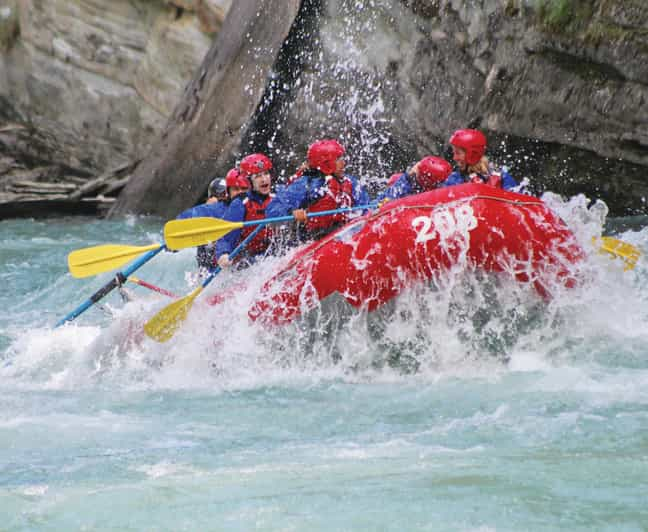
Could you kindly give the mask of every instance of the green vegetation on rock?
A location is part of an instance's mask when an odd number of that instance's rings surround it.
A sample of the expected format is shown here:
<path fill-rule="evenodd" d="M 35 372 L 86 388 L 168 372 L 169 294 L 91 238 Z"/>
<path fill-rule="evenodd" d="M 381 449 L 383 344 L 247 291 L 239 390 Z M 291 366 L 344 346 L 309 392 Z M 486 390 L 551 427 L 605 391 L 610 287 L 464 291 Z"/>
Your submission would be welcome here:
<path fill-rule="evenodd" d="M 576 32 L 583 29 L 587 26 L 593 15 L 594 11 L 594 0 L 537 0 L 537 14 L 540 25 L 547 31 L 558 33 Z"/>

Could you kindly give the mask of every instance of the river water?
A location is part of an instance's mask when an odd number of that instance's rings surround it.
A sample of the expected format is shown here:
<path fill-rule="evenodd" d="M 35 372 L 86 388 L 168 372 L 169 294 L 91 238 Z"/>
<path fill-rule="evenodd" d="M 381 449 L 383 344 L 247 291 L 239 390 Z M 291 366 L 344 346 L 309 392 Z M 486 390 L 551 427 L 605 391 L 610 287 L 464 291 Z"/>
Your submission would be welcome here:
<path fill-rule="evenodd" d="M 350 314 L 322 324 L 322 315 L 278 331 L 262 330 L 247 320 L 247 308 L 270 263 L 240 274 L 223 273 L 201 295 L 176 337 L 162 346 L 142 336 L 140 325 L 171 300 L 133 284 L 127 288 L 136 299 L 126 305 L 113 293 L 67 326 L 52 330 L 52 325 L 110 279 L 109 273 L 80 281 L 67 274 L 65 258 L 70 250 L 108 242 L 142 245 L 159 240 L 162 220 L 137 218 L 109 222 L 77 219 L 0 221 L 0 280 L 0 529 L 16 530 L 647 530 L 648 522 L 648 272 L 644 257 L 634 270 L 624 272 L 619 263 L 592 252 L 585 265 L 587 282 L 547 303 L 512 281 L 471 276 L 450 287 L 422 288 L 404 294 L 387 310 L 373 316 Z M 193 250 L 161 254 L 136 273 L 140 278 L 182 295 L 195 286 Z M 556 207 L 583 242 L 602 230 L 600 217 L 586 210 L 582 197 L 564 203 L 553 198 Z M 648 219 L 610 220 L 604 230 L 648 250 Z M 245 281 L 228 304 L 209 308 L 203 300 Z"/>

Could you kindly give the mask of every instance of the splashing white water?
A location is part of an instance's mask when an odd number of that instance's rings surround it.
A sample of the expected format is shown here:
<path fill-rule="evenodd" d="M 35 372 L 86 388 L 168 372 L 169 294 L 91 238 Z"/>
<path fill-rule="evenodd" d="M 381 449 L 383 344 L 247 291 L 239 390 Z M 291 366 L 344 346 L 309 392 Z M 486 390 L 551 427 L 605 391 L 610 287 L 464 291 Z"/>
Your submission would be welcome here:
<path fill-rule="evenodd" d="M 241 389 L 286 382 L 311 382 L 326 378 L 352 381 L 462 377 L 492 377 L 507 371 L 535 371 L 564 363 L 601 363 L 602 352 L 620 346 L 615 363 L 644 368 L 642 345 L 648 340 L 648 302 L 645 295 L 646 271 L 642 260 L 633 271 L 624 272 L 620 264 L 593 250 L 590 241 L 602 232 L 604 206 L 586 209 L 587 201 L 580 196 L 567 201 L 549 194 L 544 198 L 565 220 L 589 254 L 582 268 L 585 280 L 575 289 L 558 291 L 552 301 L 542 301 L 531 287 L 511 280 L 506 276 L 454 269 L 424 285 L 408 287 L 397 298 L 372 313 L 350 307 L 342 297 L 329 298 L 295 322 L 284 327 L 266 328 L 250 320 L 247 314 L 262 285 L 285 259 L 271 258 L 243 272 L 224 272 L 196 300 L 186 321 L 169 343 L 158 344 L 142 334 L 142 324 L 170 301 L 160 296 L 140 293 L 136 301 L 114 308 L 114 318 L 105 326 L 69 325 L 59 329 L 16 328 L 4 358 L 8 361 L 0 372 L 18 386 L 62 389 L 101 384 L 139 388 L 192 388 Z M 164 284 L 183 278 L 183 272 L 194 267 L 191 251 L 168 256 L 156 271 Z M 232 291 L 225 303 L 210 307 L 206 302 L 211 295 Z M 641 243 L 648 235 L 645 230 L 620 236 Z M 173 290 L 186 294 L 193 286 L 184 285 Z"/>

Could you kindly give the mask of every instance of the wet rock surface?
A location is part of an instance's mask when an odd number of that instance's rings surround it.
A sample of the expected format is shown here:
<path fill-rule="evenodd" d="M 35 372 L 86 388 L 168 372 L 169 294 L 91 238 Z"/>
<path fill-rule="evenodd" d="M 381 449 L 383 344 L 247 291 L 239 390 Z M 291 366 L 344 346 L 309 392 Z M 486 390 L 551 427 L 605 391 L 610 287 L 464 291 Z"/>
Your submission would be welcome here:
<path fill-rule="evenodd" d="M 216 176 L 223 175 L 234 165 L 249 132 L 255 130 L 255 116 L 261 113 L 268 83 L 272 83 L 272 76 L 284 43 L 296 18 L 300 5 L 299 0 L 239 0 L 232 6 L 225 24 L 190 84 L 186 88 L 179 103 L 156 144 L 142 161 L 111 213 L 115 215 L 137 212 L 153 213 L 168 217 L 173 216 L 202 197 L 209 182 Z"/>
<path fill-rule="evenodd" d="M 644 212 L 648 189 L 645 178 L 648 155 L 648 2 L 549 2 L 484 1 L 476 2 L 426 0 L 378 3 L 376 8 L 357 13 L 355 1 L 329 0 L 319 19 L 316 52 L 303 70 L 278 138 L 284 143 L 285 151 L 305 152 L 290 145 L 288 140 L 341 132 L 352 146 L 350 159 L 360 175 L 386 176 L 426 154 L 447 155 L 448 136 L 456 129 L 469 126 L 483 129 L 489 137 L 489 153 L 494 161 L 508 165 L 516 177 L 529 179 L 536 193 L 548 188 L 568 195 L 582 191 L 592 197 L 604 197 L 614 213 Z"/>
<path fill-rule="evenodd" d="M 86 170 L 65 165 L 52 163 L 52 157 L 47 155 L 56 147 L 37 131 L 24 124 L 5 122 L 0 125 L 0 200 L 0 219 L 20 217 L 40 217 L 77 214 L 103 216 L 116 200 L 117 196 L 127 183 L 133 170 L 137 163 L 129 163 L 108 171 L 96 176 Z"/>
<path fill-rule="evenodd" d="M 68 182 L 69 176 L 89 180 L 118 168 L 131 167 L 149 150 L 209 47 L 229 8 L 232 0 L 197 0 L 193 2 L 126 0 L 8 0 L 0 6 L 0 121 L 5 133 L 0 143 L 0 156 L 16 168 L 0 173 L 0 214 L 30 212 L 16 203 L 31 200 L 6 185 L 22 178 L 15 172 L 28 171 L 36 181 Z M 73 200 L 51 197 L 43 212 L 52 213 L 60 204 L 61 212 L 103 213 L 114 200 L 119 189 L 110 192 L 105 199 L 93 201 L 86 199 L 83 208 L 71 205 Z M 7 135 L 8 129 L 21 134 Z"/>
<path fill-rule="evenodd" d="M 321 136 L 339 136 L 348 147 L 350 168 L 377 190 L 392 172 L 427 154 L 447 155 L 447 138 L 454 129 L 467 126 L 483 128 L 489 137 L 489 153 L 496 162 L 508 164 L 516 178 L 529 178 L 536 192 L 549 188 L 567 195 L 580 192 L 605 199 L 614 215 L 645 212 L 648 158 L 648 4 L 642 0 L 577 0 L 573 2 L 505 0 L 353 0 L 306 0 L 284 3 L 268 0 L 113 0 L 7 0 L 0 10 L 0 114 L 3 124 L 18 124 L 34 132 L 2 152 L 2 162 L 12 158 L 24 169 L 51 167 L 72 169 L 84 180 L 143 159 L 112 212 L 147 212 L 169 215 L 200 199 L 209 179 L 224 172 L 243 154 L 258 150 L 272 154 L 281 181 L 302 161 L 308 143 Z M 36 181 L 58 180 L 50 170 Z"/>

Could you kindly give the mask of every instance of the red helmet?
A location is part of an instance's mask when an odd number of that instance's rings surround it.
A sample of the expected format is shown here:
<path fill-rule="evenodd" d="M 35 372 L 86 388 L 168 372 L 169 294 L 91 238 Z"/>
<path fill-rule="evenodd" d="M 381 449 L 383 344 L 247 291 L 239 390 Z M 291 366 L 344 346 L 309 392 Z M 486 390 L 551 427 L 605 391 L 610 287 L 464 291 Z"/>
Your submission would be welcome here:
<path fill-rule="evenodd" d="M 336 169 L 336 162 L 340 157 L 344 155 L 345 151 L 344 147 L 336 140 L 322 140 L 315 142 L 309 146 L 307 154 L 307 160 L 310 167 L 319 170 L 327 175 L 333 174 Z"/>
<path fill-rule="evenodd" d="M 452 166 L 445 159 L 434 156 L 429 156 L 424 158 L 418 163 L 417 176 L 417 182 L 423 189 L 428 190 L 434 189 L 436 185 L 446 180 L 452 171 Z"/>
<path fill-rule="evenodd" d="M 390 187 L 395 184 L 395 183 L 402 174 L 403 173 L 396 173 L 392 175 L 391 175 L 387 183 L 387 186 Z"/>
<path fill-rule="evenodd" d="M 250 185 L 248 179 L 242 175 L 236 168 L 231 168 L 233 169 L 229 170 L 226 176 L 225 181 L 227 188 L 233 187 L 246 188 L 250 188 Z"/>
<path fill-rule="evenodd" d="M 469 165 L 477 164 L 485 152 L 487 141 L 485 135 L 480 131 L 472 129 L 463 129 L 455 131 L 451 137 L 449 142 L 451 145 L 459 147 L 465 150 L 466 154 L 466 163 Z"/>
<path fill-rule="evenodd" d="M 241 173 L 245 178 L 255 174 L 263 172 L 267 172 L 271 170 L 273 166 L 271 160 L 266 155 L 259 153 L 255 153 L 247 156 L 243 158 L 240 164 L 240 169 Z"/>

